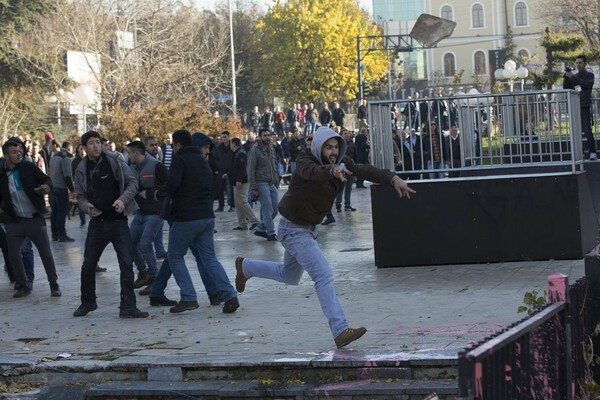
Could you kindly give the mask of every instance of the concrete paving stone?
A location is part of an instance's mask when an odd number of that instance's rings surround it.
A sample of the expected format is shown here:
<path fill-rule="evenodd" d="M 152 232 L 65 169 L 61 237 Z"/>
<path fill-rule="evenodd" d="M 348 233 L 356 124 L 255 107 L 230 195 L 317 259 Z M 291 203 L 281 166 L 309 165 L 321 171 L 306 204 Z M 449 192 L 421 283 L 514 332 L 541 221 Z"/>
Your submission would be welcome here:
<path fill-rule="evenodd" d="M 67 399 L 72 400 L 85 400 L 86 398 L 87 387 L 67 386 L 54 386 L 50 387 L 46 387 L 41 390 L 37 399 L 40 400 L 63 400 Z"/>
<path fill-rule="evenodd" d="M 154 397 L 179 394 L 192 395 L 195 393 L 201 393 L 206 396 L 218 396 L 222 388 L 230 382 L 218 381 L 190 382 L 168 382 L 146 381 L 133 381 L 131 382 L 107 382 L 101 385 L 94 386 L 87 391 L 87 399 L 100 398 L 104 398 L 108 395 L 115 397 L 121 396 L 125 398 L 131 398 L 136 396 L 145 397 L 154 396 Z"/>
<path fill-rule="evenodd" d="M 147 373 L 148 381 L 183 381 L 183 372 L 181 368 L 177 367 L 148 367 Z"/>
<path fill-rule="evenodd" d="M 188 254 L 185 259 L 197 291 L 200 308 L 180 315 L 169 314 L 168 308 L 150 307 L 148 297 L 137 296 L 138 308 L 150 312 L 150 318 L 129 320 L 118 319 L 119 291 L 119 271 L 116 256 L 111 246 L 107 247 L 99 263 L 109 271 L 95 274 L 99 309 L 80 319 L 71 315 L 80 303 L 80 274 L 86 230 L 78 227 L 78 218 L 67 221 L 67 233 L 77 240 L 73 243 L 51 243 L 63 296 L 51 299 L 44 271 L 36 250 L 36 276 L 31 297 L 12 299 L 13 289 L 4 273 L 0 279 L 0 366 L 34 366 L 46 357 L 55 365 L 71 369 L 81 363 L 82 369 L 97 363 L 109 362 L 111 367 L 133 365 L 161 366 L 165 362 L 180 365 L 248 365 L 254 363 L 269 365 L 279 362 L 302 363 L 363 363 L 373 360 L 405 361 L 424 350 L 449 360 L 452 353 L 524 317 L 516 312 L 525 292 L 546 287 L 547 276 L 557 272 L 567 274 L 572 283 L 583 275 L 583 260 L 561 260 L 377 269 L 374 265 L 373 240 L 369 190 L 353 191 L 353 205 L 360 211 L 336 214 L 336 224 L 317 227 L 321 248 L 332 267 L 337 291 L 351 327 L 366 326 L 369 330 L 364 337 L 342 350 L 336 348 L 309 277 L 305 274 L 297 287 L 254 278 L 249 280 L 246 291 L 239 295 L 241 307 L 236 313 L 228 315 L 209 305 L 193 256 Z M 268 242 L 248 232 L 231 231 L 236 224 L 235 213 L 217 213 L 215 238 L 217 254 L 231 280 L 235 277 L 234 259 L 239 256 L 276 261 L 282 261 L 284 252 L 281 244 Z M 166 291 L 167 297 L 179 301 L 179 288 L 171 278 Z M 71 353 L 71 358 L 56 360 L 60 353 Z M 165 224 L 164 241 L 168 245 L 168 229 Z M 416 196 L 409 201 L 427 201 Z"/>

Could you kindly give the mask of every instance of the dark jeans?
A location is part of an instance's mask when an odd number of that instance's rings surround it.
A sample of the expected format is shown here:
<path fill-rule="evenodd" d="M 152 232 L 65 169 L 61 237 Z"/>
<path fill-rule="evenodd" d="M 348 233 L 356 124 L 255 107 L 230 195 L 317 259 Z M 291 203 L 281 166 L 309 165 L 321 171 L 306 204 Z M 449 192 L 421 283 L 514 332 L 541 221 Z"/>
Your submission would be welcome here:
<path fill-rule="evenodd" d="M 218 186 L 217 193 L 218 205 L 219 209 L 223 209 L 225 202 L 225 194 L 227 194 L 227 202 L 230 207 L 234 206 L 233 202 L 233 198 L 230 194 L 230 186 L 227 179 L 222 179 L 219 177 L 217 177 Z M 218 176 L 222 176 L 221 172 Z"/>
<path fill-rule="evenodd" d="M 596 153 L 596 146 L 594 137 L 592 133 L 591 114 L 589 107 L 581 107 L 581 123 L 582 131 L 586 137 L 589 153 Z"/>
<path fill-rule="evenodd" d="M 38 215 L 33 218 L 22 218 L 15 221 L 5 224 L 9 258 L 15 281 L 23 287 L 30 280 L 25 271 L 24 260 L 22 249 L 23 244 L 26 238 L 29 238 L 36 246 L 40 255 L 49 283 L 53 284 L 57 283 L 57 276 L 55 264 L 52 254 L 48 237 L 46 223 L 43 216 Z M 31 250 L 31 260 L 34 254 Z"/>
<path fill-rule="evenodd" d="M 57 235 L 60 237 L 66 236 L 66 227 L 65 227 L 67 215 L 69 210 L 69 201 L 67 189 L 63 189 L 53 188 L 50 194 L 51 216 L 50 220 L 51 224 L 51 229 L 52 235 Z"/>
<path fill-rule="evenodd" d="M 78 210 L 80 221 L 80 225 L 83 226 L 86 224 L 86 212 L 79 207 L 78 206 Z"/>
<path fill-rule="evenodd" d="M 35 277 L 34 272 L 34 263 L 33 246 L 31 240 L 26 237 L 21 248 L 21 252 L 26 276 L 29 282 L 33 282 Z M 10 257 L 8 251 L 8 245 L 5 231 L 0 225 L 0 247 L 2 251 L 5 263 L 5 270 L 7 273 L 11 282 L 15 281 L 14 275 L 10 261 Z"/>
<path fill-rule="evenodd" d="M 342 196 L 344 200 L 344 207 L 351 207 L 351 195 L 353 182 L 355 181 L 356 177 L 352 176 L 349 176 L 344 184 L 344 190 L 339 192 L 336 197 L 336 208 L 340 210 L 342 202 Z"/>
<path fill-rule="evenodd" d="M 84 256 L 84 260 L 81 273 L 81 302 L 84 304 L 95 304 L 96 300 L 96 287 L 95 289 L 96 266 L 106 246 L 111 242 L 117 255 L 120 272 L 120 284 L 121 288 L 120 301 L 120 309 L 131 309 L 136 307 L 136 300 L 133 285 L 134 281 L 133 262 L 132 250 L 133 246 L 128 225 L 126 219 L 111 221 L 107 221 L 92 219 L 89 224 L 85 245 Z"/>

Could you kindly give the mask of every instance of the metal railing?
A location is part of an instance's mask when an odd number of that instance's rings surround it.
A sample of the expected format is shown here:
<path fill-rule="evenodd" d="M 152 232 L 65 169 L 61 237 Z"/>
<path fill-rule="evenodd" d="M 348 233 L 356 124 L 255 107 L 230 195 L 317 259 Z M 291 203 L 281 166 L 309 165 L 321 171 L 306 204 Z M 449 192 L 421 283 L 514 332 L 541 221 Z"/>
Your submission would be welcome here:
<path fill-rule="evenodd" d="M 458 96 L 373 102 L 369 104 L 369 119 L 372 163 L 376 166 L 394 171 L 409 179 L 419 179 L 467 176 L 475 171 L 477 175 L 485 175 L 487 170 L 503 168 L 516 168 L 555 165 L 574 172 L 583 169 L 584 156 L 581 129 L 579 93 L 569 90 L 531 91 L 496 94 L 467 94 Z M 598 118 L 600 101 L 593 99 L 592 116 Z M 458 134 L 454 140 L 453 134 L 454 129 Z"/>
<path fill-rule="evenodd" d="M 570 287 L 567 277 L 559 273 L 548 278 L 549 305 L 543 310 L 459 353 L 459 400 L 481 400 L 485 399 L 514 400 L 524 399 L 531 400 L 570 400 L 583 395 L 581 383 L 591 382 L 593 349 L 592 339 L 597 340 L 594 333 L 599 321 L 600 312 L 598 268 L 600 260 L 596 249 L 586 257 L 586 275 Z"/>

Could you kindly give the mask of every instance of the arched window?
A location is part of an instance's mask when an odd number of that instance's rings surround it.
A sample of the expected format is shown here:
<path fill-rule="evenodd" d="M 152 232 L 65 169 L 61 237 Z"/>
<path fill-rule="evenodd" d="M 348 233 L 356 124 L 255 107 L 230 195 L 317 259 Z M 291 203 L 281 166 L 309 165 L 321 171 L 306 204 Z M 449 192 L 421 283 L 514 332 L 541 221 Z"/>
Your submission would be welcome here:
<path fill-rule="evenodd" d="M 444 74 L 445 77 L 451 77 L 455 75 L 456 71 L 455 58 L 454 54 L 450 53 L 446 53 L 443 58 L 443 62 Z"/>
<path fill-rule="evenodd" d="M 520 1 L 515 4 L 515 26 L 526 26 L 529 24 L 528 21 L 528 13 L 527 6 L 525 2 Z"/>
<path fill-rule="evenodd" d="M 448 5 L 444 5 L 441 10 L 441 18 L 443 18 L 449 20 L 454 20 L 453 15 L 453 11 L 452 7 Z"/>
<path fill-rule="evenodd" d="M 474 73 L 477 75 L 482 75 L 486 74 L 486 62 L 485 55 L 483 51 L 476 51 L 474 55 Z"/>
<path fill-rule="evenodd" d="M 483 6 L 480 4 L 474 4 L 471 9 L 472 25 L 473 28 L 483 28 L 484 26 L 484 13 Z"/>

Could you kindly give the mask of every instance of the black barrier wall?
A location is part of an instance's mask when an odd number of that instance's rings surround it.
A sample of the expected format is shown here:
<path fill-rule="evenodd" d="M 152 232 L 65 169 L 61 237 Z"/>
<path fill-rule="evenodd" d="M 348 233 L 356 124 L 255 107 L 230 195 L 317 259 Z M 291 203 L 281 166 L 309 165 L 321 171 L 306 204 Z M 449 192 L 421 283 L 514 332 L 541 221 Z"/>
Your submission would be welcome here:
<path fill-rule="evenodd" d="M 374 238 L 375 265 L 381 267 L 427 265 L 557 259 L 580 259 L 595 245 L 598 227 L 585 171 L 580 173 L 564 173 L 463 178 L 454 180 L 410 181 L 410 185 L 418 192 L 410 200 L 400 199 L 391 186 L 371 186 Z"/>

